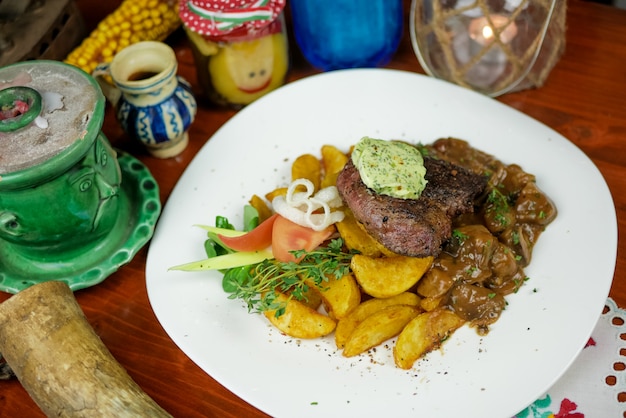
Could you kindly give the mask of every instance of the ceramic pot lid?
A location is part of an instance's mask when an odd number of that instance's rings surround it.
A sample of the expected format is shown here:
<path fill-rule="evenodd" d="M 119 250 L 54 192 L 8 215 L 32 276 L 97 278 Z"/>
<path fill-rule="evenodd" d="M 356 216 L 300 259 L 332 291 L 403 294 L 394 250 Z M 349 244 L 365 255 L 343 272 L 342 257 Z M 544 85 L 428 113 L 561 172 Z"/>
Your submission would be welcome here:
<path fill-rule="evenodd" d="M 0 158 L 0 175 L 21 171 L 44 162 L 65 150 L 76 141 L 90 135 L 96 135 L 101 127 L 103 115 L 103 106 L 98 104 L 103 98 L 98 86 L 90 76 L 74 67 L 55 61 L 28 61 L 0 68 Z"/>

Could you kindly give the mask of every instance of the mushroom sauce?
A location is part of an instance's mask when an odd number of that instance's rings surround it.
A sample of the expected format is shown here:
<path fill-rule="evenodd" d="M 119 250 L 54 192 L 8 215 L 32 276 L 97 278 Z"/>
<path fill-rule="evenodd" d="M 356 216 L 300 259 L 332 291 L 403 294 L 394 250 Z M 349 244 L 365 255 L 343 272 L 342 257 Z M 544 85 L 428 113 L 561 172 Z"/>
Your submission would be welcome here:
<path fill-rule="evenodd" d="M 525 172 L 518 164 L 507 165 L 490 155 L 471 147 L 466 141 L 452 138 L 443 138 L 422 148 L 423 153 L 445 160 L 489 177 L 485 193 L 477 199 L 474 213 L 459 216 L 454 222 L 452 237 L 446 244 L 430 270 L 418 283 L 417 291 L 431 307 L 446 306 L 476 327 L 478 334 L 487 334 L 489 325 L 497 320 L 506 304 L 504 296 L 517 291 L 527 279 L 523 269 L 530 263 L 533 248 L 543 230 L 557 217 L 557 209 L 549 197 L 537 187 L 534 175 Z"/>

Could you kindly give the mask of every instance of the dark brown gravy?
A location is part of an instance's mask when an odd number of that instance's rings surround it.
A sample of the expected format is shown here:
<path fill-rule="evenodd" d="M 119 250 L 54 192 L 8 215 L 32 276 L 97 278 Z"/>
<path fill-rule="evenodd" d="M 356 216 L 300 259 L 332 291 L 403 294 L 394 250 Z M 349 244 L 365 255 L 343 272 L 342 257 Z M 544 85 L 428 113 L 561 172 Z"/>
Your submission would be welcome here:
<path fill-rule="evenodd" d="M 557 217 L 557 209 L 548 196 L 537 187 L 534 175 L 524 172 L 520 166 L 515 164 L 506 165 L 490 155 L 471 147 L 466 141 L 452 138 L 444 138 L 424 147 L 428 154 L 488 176 L 489 180 L 485 193 L 476 202 L 475 212 L 455 218 L 453 236 L 445 245 L 442 253 L 435 261 L 432 268 L 418 283 L 417 293 L 428 301 L 429 306 L 447 307 L 474 326 L 480 334 L 487 333 L 489 325 L 497 321 L 506 304 L 504 296 L 516 292 L 527 279 L 523 269 L 530 263 L 533 248 L 542 232 Z"/>

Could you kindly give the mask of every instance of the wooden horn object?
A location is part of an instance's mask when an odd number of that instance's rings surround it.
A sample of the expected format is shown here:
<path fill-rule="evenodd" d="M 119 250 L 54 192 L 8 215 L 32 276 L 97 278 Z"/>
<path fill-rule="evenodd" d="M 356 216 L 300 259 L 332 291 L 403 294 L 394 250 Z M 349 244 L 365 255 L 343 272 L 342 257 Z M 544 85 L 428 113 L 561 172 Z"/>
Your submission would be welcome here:
<path fill-rule="evenodd" d="M 132 416 L 171 417 L 142 390 L 115 359 L 89 324 L 68 285 L 57 280 L 34 285 L 18 293 L 0 305 L 0 352 L 23 386 L 35 402 L 48 417 L 128 417 Z"/>

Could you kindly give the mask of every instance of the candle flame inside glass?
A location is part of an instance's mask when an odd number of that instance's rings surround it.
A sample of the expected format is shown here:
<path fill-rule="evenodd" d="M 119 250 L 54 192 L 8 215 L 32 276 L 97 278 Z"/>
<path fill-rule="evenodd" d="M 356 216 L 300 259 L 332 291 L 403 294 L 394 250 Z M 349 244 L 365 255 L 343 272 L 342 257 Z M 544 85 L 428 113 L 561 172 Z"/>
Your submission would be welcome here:
<path fill-rule="evenodd" d="M 494 29 L 499 31 L 499 40 L 503 43 L 509 43 L 514 39 L 517 34 L 517 27 L 515 23 L 511 21 L 506 16 L 494 14 L 489 16 L 489 19 L 485 16 L 479 17 L 471 21 L 469 27 L 469 32 L 471 39 L 483 46 L 494 41 L 496 34 L 494 33 Z"/>
<path fill-rule="evenodd" d="M 485 26 L 482 31 L 483 38 L 486 40 L 488 40 L 492 38 L 493 36 L 493 31 L 490 26 Z"/>

